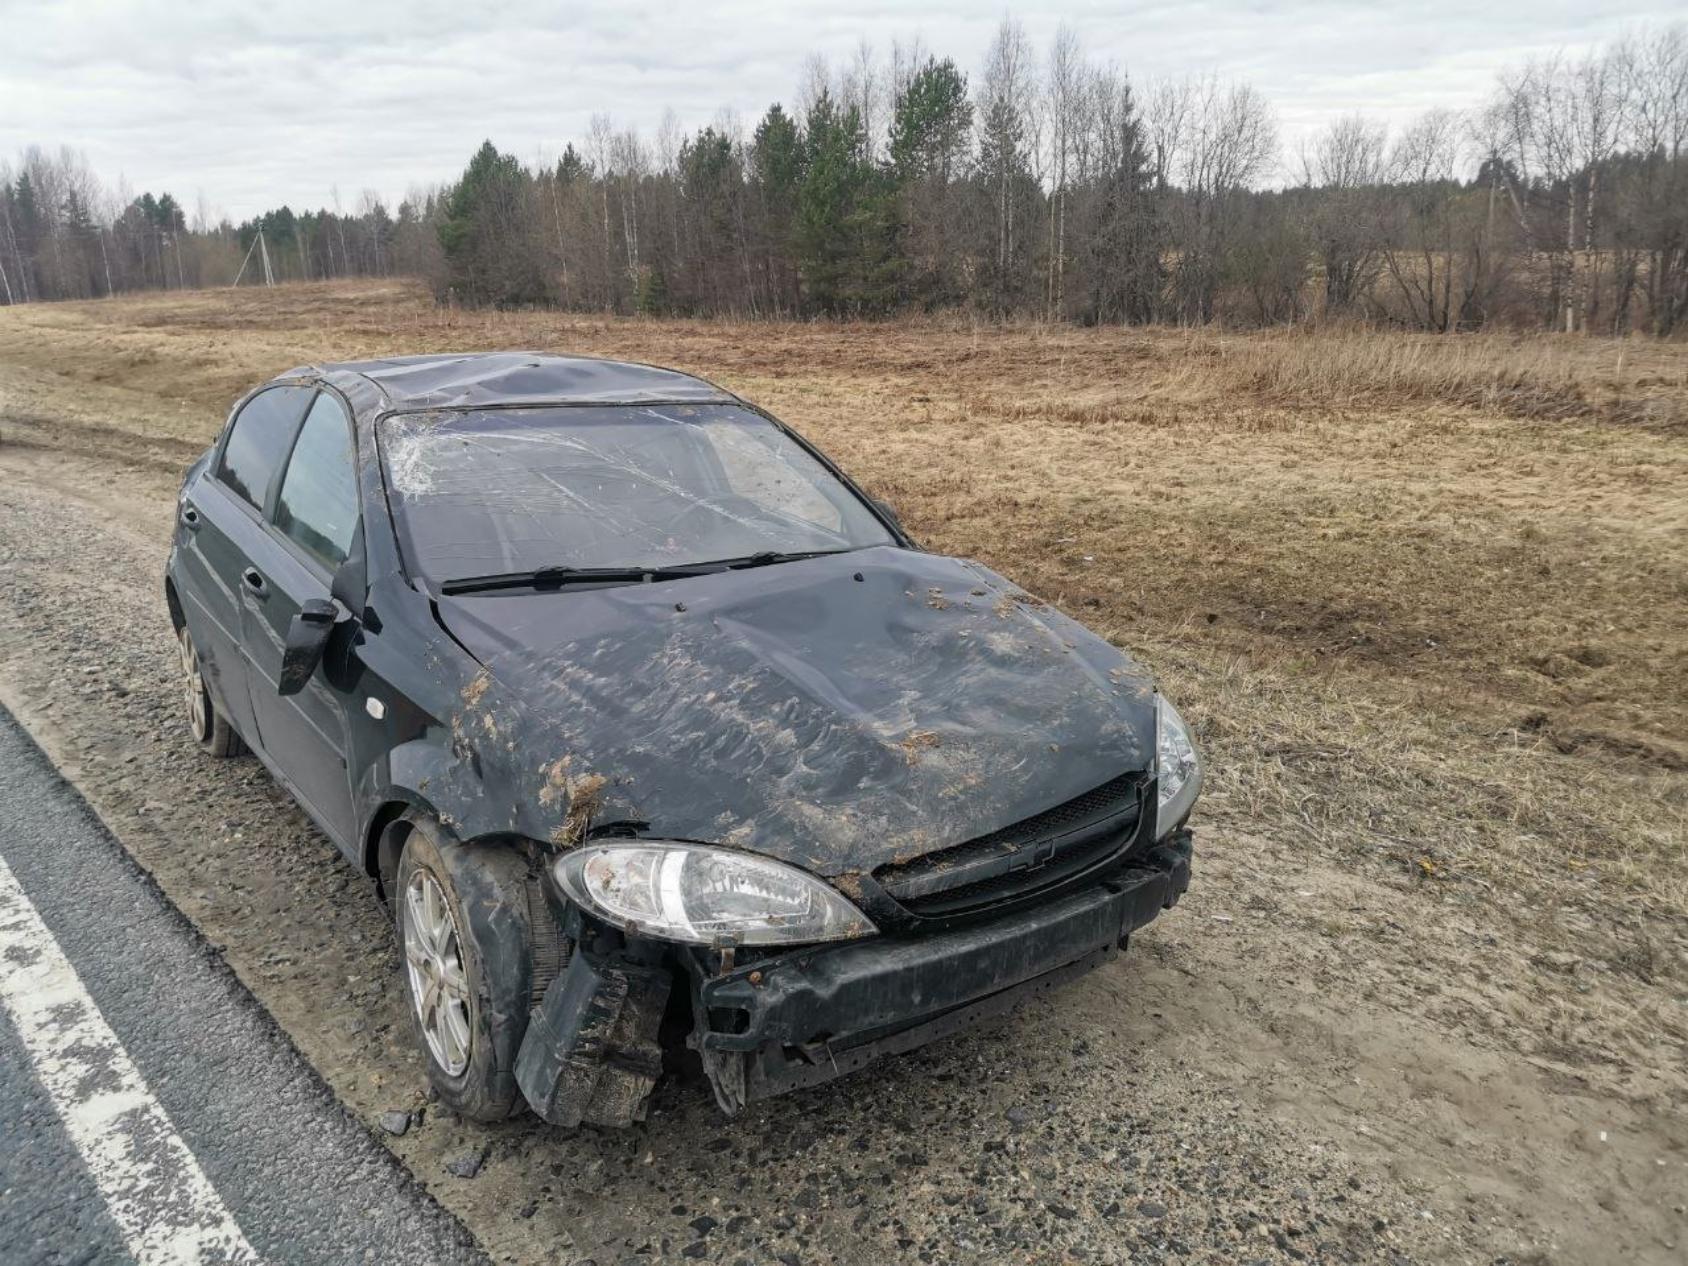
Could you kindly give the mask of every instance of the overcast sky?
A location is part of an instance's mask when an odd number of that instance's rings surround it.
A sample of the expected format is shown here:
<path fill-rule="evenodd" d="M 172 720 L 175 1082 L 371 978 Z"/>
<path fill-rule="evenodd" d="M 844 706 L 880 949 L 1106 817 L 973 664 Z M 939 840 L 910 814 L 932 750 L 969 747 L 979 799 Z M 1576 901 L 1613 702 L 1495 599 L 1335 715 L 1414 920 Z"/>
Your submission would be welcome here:
<path fill-rule="evenodd" d="M 331 204 L 335 186 L 348 208 L 369 188 L 394 201 L 410 187 L 453 178 L 484 137 L 530 162 L 582 137 L 594 112 L 652 133 L 668 106 L 690 130 L 731 108 L 749 128 L 772 100 L 792 101 L 806 56 L 816 52 L 843 63 L 865 37 L 886 57 L 894 40 L 915 37 L 975 75 L 994 28 L 1006 10 L 1022 21 L 1042 57 L 1059 22 L 1072 25 L 1093 57 L 1121 64 L 1137 81 L 1211 71 L 1254 83 L 1275 106 L 1288 156 L 1303 138 L 1340 113 L 1361 109 L 1397 125 L 1430 106 L 1470 106 L 1485 97 L 1497 71 L 1535 54 L 1582 51 L 1634 28 L 1681 18 L 1683 0 L 1425 0 L 1381 6 L 1349 0 L 1172 0 L 1156 4 L 1085 0 L 1001 9 L 959 0 L 863 0 L 657 4 L 507 0 L 291 0 L 286 5 L 202 0 L 0 0 L 0 157 L 13 158 L 25 144 L 78 147 L 106 182 L 125 179 L 133 192 L 170 190 L 192 211 L 201 195 L 213 213 L 240 218 L 283 201 L 298 207 Z"/>

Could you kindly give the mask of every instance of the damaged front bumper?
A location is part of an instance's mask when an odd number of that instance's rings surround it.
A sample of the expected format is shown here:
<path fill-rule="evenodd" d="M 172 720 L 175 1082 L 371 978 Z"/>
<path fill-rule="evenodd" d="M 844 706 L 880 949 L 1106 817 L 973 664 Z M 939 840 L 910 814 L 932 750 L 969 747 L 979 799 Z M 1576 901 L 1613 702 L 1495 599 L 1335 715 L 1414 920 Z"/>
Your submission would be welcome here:
<path fill-rule="evenodd" d="M 747 1102 L 827 1080 L 856 1070 L 882 1055 L 906 1051 L 1001 1012 L 1090 970 L 1125 947 L 1129 935 L 1175 904 L 1189 885 L 1191 838 L 1185 830 L 1114 875 L 1084 889 L 986 922 L 907 938 L 884 938 L 805 950 L 715 976 L 699 983 L 697 1038 L 722 1108 L 732 1114 Z"/>
<path fill-rule="evenodd" d="M 709 973 L 689 959 L 693 1029 L 691 1038 L 724 1112 L 735 1115 L 746 1103 L 844 1075 L 886 1054 L 907 1051 L 996 1014 L 1087 972 L 1123 949 L 1130 935 L 1180 899 L 1190 879 L 1191 836 L 1183 829 L 1114 873 L 1073 892 L 987 920 L 938 931 L 811 947 Z M 578 953 L 550 986 L 531 1020 L 515 1071 L 524 1094 L 540 1116 L 553 1123 L 616 1125 L 643 1118 L 646 1099 L 662 1069 L 656 1040 L 674 967 L 656 965 L 632 942 L 617 954 Z"/>

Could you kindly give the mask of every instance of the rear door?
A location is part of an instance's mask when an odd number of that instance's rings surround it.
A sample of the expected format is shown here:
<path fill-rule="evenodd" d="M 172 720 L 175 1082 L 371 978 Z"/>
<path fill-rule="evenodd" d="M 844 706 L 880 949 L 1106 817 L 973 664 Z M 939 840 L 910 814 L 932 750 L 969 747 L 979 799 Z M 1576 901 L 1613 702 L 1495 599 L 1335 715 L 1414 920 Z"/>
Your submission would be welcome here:
<path fill-rule="evenodd" d="M 186 621 L 199 653 L 201 666 L 219 708 L 243 737 L 255 742 L 254 717 L 248 695 L 246 661 L 242 648 L 242 576 L 251 553 L 265 538 L 264 513 L 314 388 L 277 385 L 251 396 L 235 414 L 204 472 L 185 489 L 179 505 L 178 591 Z"/>
<path fill-rule="evenodd" d="M 355 833 L 348 763 L 348 693 L 332 684 L 322 665 L 297 694 L 283 697 L 277 690 L 290 623 L 308 599 L 329 599 L 333 575 L 359 537 L 357 486 L 351 421 L 337 395 L 324 389 L 316 395 L 298 432 L 275 495 L 268 528 L 242 579 L 243 641 L 248 663 L 248 685 L 263 754 L 339 846 L 346 847 Z M 332 664 L 337 643 L 350 630 L 337 629 L 323 664 Z"/>

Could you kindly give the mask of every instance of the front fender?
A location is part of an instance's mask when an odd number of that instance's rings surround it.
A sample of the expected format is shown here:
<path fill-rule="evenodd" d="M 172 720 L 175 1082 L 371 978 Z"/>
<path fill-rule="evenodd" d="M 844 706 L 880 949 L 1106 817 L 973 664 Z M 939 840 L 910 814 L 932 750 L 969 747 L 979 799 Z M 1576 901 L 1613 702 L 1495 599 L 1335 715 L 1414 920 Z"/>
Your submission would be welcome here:
<path fill-rule="evenodd" d="M 361 808 L 360 836 L 365 842 L 365 862 L 373 842 L 371 834 L 391 805 L 402 804 L 429 816 L 455 839 L 466 840 L 485 835 L 508 834 L 519 824 L 514 799 L 487 794 L 474 754 L 460 755 L 430 735 L 397 745 L 364 772 L 358 789 Z"/>

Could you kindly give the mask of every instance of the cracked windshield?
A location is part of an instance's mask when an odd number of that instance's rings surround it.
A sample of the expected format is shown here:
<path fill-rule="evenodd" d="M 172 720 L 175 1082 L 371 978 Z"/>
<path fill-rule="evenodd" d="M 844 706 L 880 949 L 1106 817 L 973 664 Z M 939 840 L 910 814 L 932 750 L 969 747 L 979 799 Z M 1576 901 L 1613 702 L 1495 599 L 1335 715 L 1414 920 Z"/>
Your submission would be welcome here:
<path fill-rule="evenodd" d="M 393 507 L 410 568 L 433 580 L 551 568 L 674 567 L 767 553 L 838 551 L 892 543 L 892 536 L 863 502 L 790 436 L 756 413 L 731 405 L 486 410 L 389 416 L 381 425 L 382 450 Z"/>

